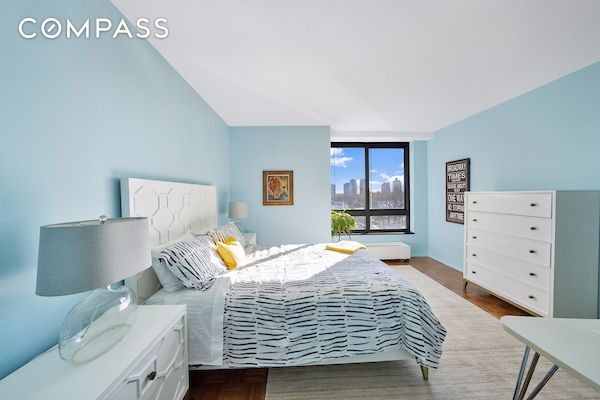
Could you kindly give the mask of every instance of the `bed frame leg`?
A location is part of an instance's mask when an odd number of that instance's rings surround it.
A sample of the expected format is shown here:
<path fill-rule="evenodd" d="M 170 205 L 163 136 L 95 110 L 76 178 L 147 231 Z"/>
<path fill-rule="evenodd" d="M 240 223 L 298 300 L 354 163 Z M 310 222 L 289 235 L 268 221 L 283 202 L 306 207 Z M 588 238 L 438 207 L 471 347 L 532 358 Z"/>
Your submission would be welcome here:
<path fill-rule="evenodd" d="M 426 381 L 428 381 L 429 375 L 429 368 L 427 367 L 421 366 L 421 370 L 423 378 Z"/>

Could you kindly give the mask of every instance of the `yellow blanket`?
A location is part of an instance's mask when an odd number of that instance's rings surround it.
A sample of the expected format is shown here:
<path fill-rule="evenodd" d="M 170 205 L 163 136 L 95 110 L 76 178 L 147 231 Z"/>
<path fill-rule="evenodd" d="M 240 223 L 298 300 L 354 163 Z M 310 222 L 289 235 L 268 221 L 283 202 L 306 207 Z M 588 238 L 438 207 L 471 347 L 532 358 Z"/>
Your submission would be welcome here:
<path fill-rule="evenodd" d="M 358 242 L 354 241 L 342 241 L 334 243 L 330 243 L 326 245 L 326 250 L 336 251 L 348 254 L 352 254 L 361 249 L 367 249 L 364 245 Z"/>

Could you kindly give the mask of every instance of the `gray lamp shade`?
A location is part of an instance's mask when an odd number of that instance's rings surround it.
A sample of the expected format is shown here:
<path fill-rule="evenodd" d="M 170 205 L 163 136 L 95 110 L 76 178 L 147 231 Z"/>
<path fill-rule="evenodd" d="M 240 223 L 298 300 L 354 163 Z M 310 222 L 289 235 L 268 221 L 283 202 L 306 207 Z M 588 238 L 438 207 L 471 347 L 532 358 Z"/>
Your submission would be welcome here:
<path fill-rule="evenodd" d="M 118 218 L 114 219 L 84 221 L 42 226 L 40 233 L 36 294 L 43 296 L 57 296 L 83 292 L 106 286 L 134 275 L 151 266 L 149 223 L 147 218 Z"/>
<path fill-rule="evenodd" d="M 230 202 L 229 205 L 229 218 L 236 219 L 243 219 L 247 218 L 247 205 L 245 202 L 241 202 L 235 201 L 237 202 Z"/>

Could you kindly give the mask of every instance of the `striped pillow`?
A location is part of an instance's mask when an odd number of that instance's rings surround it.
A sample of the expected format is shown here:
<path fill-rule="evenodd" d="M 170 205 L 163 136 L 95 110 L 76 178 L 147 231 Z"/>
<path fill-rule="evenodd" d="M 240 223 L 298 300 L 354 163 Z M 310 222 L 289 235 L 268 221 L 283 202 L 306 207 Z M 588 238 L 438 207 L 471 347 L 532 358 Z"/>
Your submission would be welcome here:
<path fill-rule="evenodd" d="M 210 237 L 204 235 L 188 240 L 181 241 L 170 245 L 161 251 L 160 258 L 167 266 L 172 273 L 187 287 L 201 290 L 205 290 L 209 288 L 217 277 L 227 271 L 226 267 L 216 251 L 215 245 Z"/>
<path fill-rule="evenodd" d="M 246 242 L 243 235 L 238 228 L 234 223 L 227 223 L 229 224 L 222 225 L 208 232 L 208 235 L 211 236 L 215 243 L 220 242 L 225 242 L 227 238 L 231 236 L 235 238 L 242 246 L 242 247 L 246 247 Z"/>

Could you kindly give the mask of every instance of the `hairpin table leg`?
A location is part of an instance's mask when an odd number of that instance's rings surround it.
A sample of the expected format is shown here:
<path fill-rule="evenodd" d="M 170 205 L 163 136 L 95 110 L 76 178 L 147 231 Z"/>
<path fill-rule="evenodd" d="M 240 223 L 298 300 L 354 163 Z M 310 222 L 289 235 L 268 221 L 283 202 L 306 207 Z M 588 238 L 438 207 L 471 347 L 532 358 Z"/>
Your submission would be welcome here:
<path fill-rule="evenodd" d="M 532 377 L 538 362 L 540 354 L 536 352 L 533 358 L 524 381 L 519 395 L 518 400 L 523 400 L 524 398 Z"/>
<path fill-rule="evenodd" d="M 521 364 L 518 377 L 513 396 L 513 400 L 518 400 L 518 396 L 520 392 L 520 389 L 523 378 L 525 371 L 529 355 L 530 350 L 529 346 L 526 346 L 524 353 L 523 359 Z"/>
<path fill-rule="evenodd" d="M 553 366 L 544 377 L 540 382 L 533 390 L 531 394 L 527 397 L 527 400 L 531 400 L 535 398 L 537 395 L 548 382 L 559 368 L 558 365 L 553 365 Z"/>

